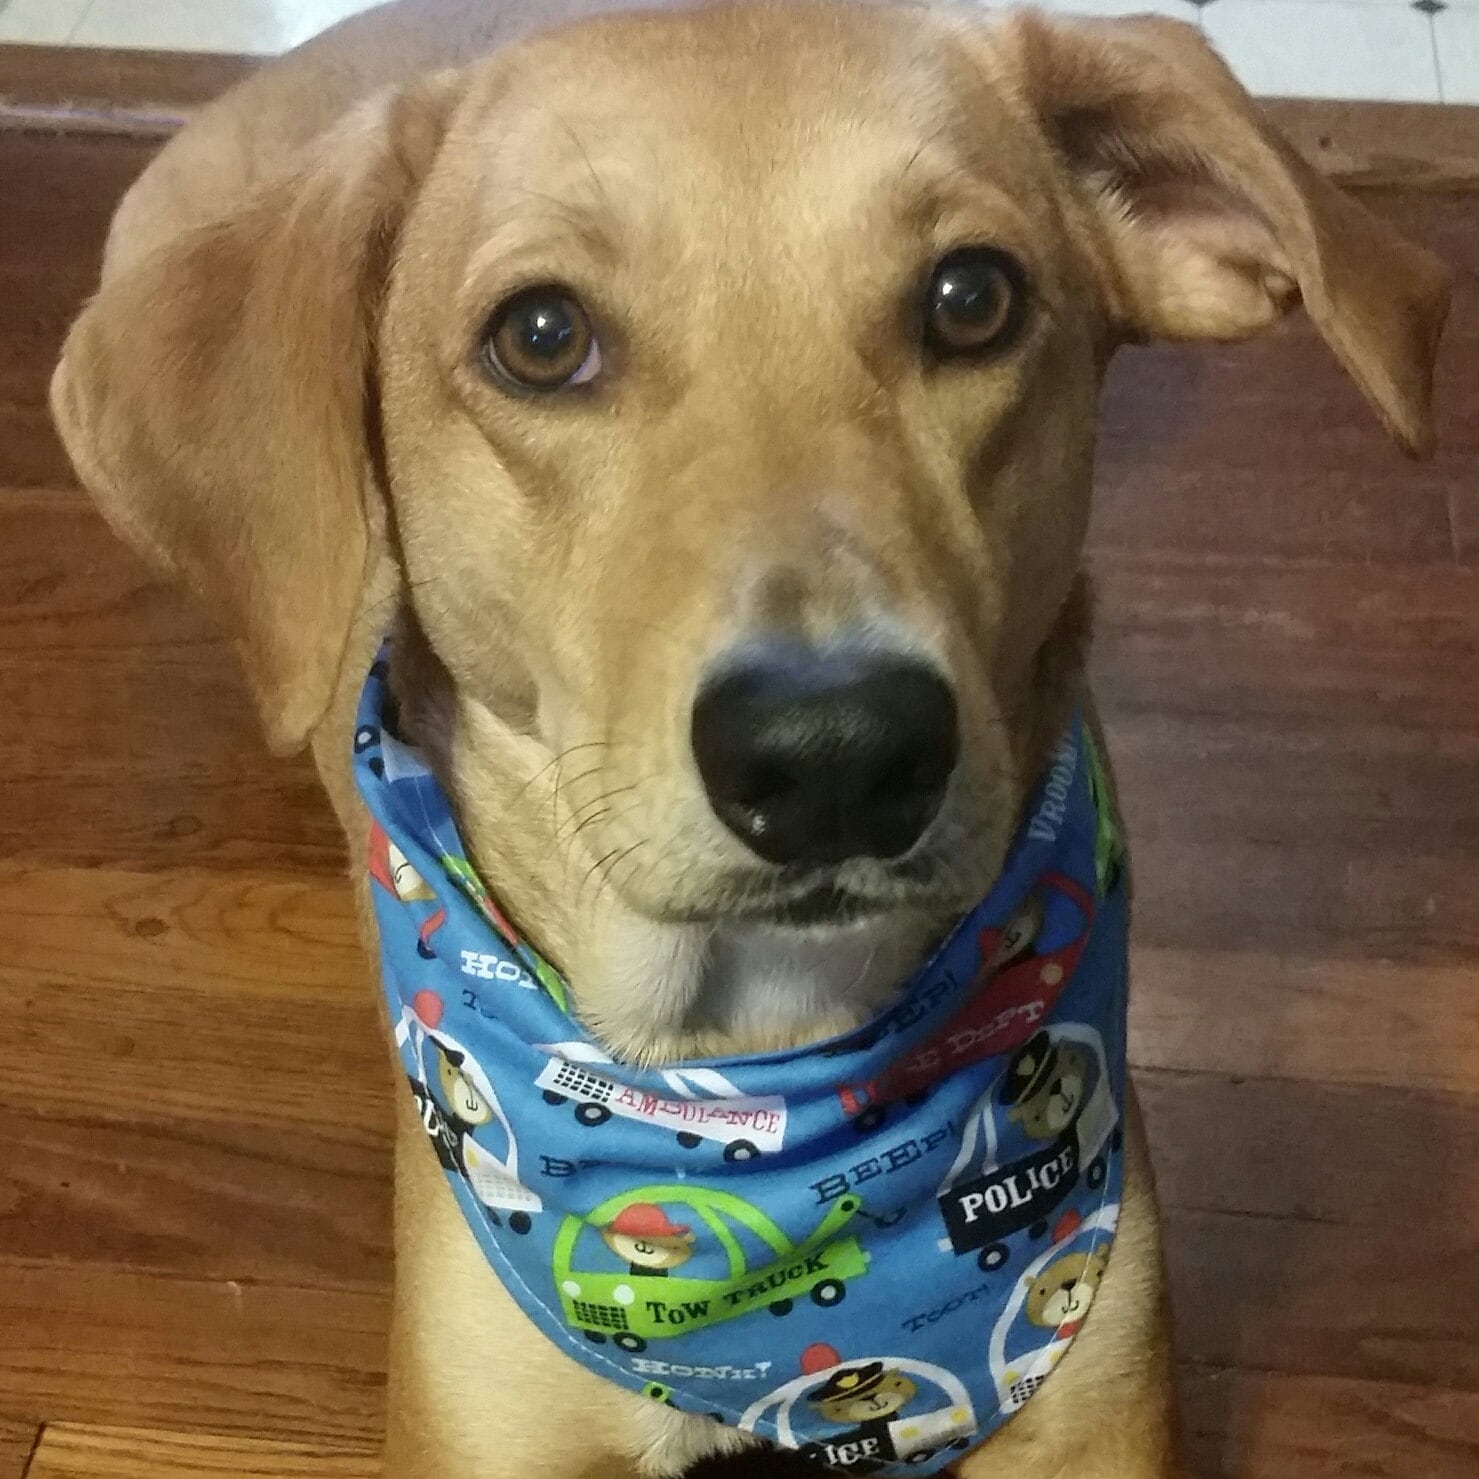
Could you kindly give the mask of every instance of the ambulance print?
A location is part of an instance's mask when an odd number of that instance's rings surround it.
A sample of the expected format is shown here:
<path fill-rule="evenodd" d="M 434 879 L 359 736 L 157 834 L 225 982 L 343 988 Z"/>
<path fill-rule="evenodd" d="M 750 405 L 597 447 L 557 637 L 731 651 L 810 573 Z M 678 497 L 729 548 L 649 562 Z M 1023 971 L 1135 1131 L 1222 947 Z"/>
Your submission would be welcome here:
<path fill-rule="evenodd" d="M 664 1070 L 663 1077 L 673 1092 L 672 1098 L 633 1088 L 600 1071 L 598 1065 L 612 1061 L 583 1044 L 550 1044 L 552 1054 L 535 1081 L 547 1104 L 558 1107 L 572 1102 L 577 1122 L 594 1129 L 617 1117 L 671 1131 L 684 1149 L 695 1149 L 708 1140 L 722 1146 L 723 1159 L 734 1164 L 782 1149 L 786 1122 L 786 1101 L 778 1096 L 745 1096 L 730 1080 L 715 1070 L 696 1068 Z M 582 1062 L 571 1061 L 577 1052 Z"/>
<path fill-rule="evenodd" d="M 870 1357 L 841 1360 L 830 1347 L 822 1346 L 832 1360 L 822 1365 L 803 1359 L 803 1374 L 755 1402 L 741 1417 L 739 1428 L 752 1432 L 773 1411 L 777 1443 L 826 1468 L 851 1474 L 874 1474 L 898 1466 L 917 1469 L 948 1450 L 965 1451 L 977 1429 L 977 1420 L 966 1388 L 954 1373 L 932 1364 L 904 1357 Z M 838 1423 L 836 1430 L 803 1440 L 796 1432 L 793 1419 L 799 1409 L 813 1433 L 818 1421 Z"/>
<path fill-rule="evenodd" d="M 974 1253 L 983 1271 L 998 1269 L 1010 1259 L 1009 1238 L 1025 1229 L 1035 1241 L 1048 1233 L 1050 1217 L 1082 1179 L 1091 1191 L 1101 1188 L 1108 1175 L 1108 1156 L 1119 1148 L 1121 1134 L 1101 1035 L 1089 1025 L 1065 1023 L 1033 1034 L 974 1107 L 963 1131 L 959 1152 L 937 1195 L 947 1234 L 940 1247 L 959 1255 Z M 1000 1160 L 1003 1121 L 1012 1124 L 1034 1148 L 1003 1165 Z"/>
<path fill-rule="evenodd" d="M 941 1029 L 874 1080 L 842 1086 L 839 1092 L 843 1108 L 861 1134 L 883 1125 L 891 1102 L 916 1103 L 927 1095 L 931 1085 L 964 1066 L 1019 1048 L 1051 1012 L 1064 986 L 1071 978 L 1086 945 L 1096 910 L 1093 892 L 1068 876 L 1057 872 L 1041 875 L 1036 887 L 1002 925 L 983 930 L 978 938 L 980 965 L 964 1004 Z"/>

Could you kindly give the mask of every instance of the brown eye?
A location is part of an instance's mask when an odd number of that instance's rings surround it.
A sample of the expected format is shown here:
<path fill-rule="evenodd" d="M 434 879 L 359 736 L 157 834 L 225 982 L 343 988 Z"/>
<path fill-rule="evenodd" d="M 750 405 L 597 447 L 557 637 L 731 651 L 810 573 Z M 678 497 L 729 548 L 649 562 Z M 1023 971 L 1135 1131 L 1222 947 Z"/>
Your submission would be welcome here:
<path fill-rule="evenodd" d="M 938 263 L 930 280 L 924 303 L 924 335 L 927 348 L 938 357 L 949 358 L 982 354 L 1005 347 L 1020 330 L 1026 304 L 1026 273 L 1016 259 L 995 248 L 973 247 L 953 251 Z"/>
<path fill-rule="evenodd" d="M 601 369 L 601 354 L 587 314 L 576 298 L 557 286 L 530 288 L 508 299 L 496 309 L 487 326 L 482 351 L 483 362 L 496 378 L 519 389 L 547 392 L 592 381 Z"/>

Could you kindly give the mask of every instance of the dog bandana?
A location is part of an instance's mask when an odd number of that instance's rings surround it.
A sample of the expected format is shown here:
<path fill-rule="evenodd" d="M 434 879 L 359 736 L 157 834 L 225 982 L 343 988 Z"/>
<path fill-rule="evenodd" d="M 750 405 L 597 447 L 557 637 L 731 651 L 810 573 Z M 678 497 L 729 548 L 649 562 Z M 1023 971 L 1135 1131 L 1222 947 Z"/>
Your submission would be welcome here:
<path fill-rule="evenodd" d="M 1009 1419 L 1052 1372 L 1081 1328 L 1109 1259 L 1120 1202 L 1127 929 L 1117 836 L 1090 736 L 1076 718 L 1037 788 L 997 884 L 870 1023 L 844 1035 L 796 1050 L 644 1068 L 614 1061 L 569 1010 L 566 984 L 489 898 L 459 838 L 445 794 L 420 758 L 387 727 L 384 653 L 365 684 L 354 740 L 356 779 L 373 818 L 369 864 L 391 1023 L 424 1129 L 487 1261 L 534 1324 L 574 1360 L 647 1398 L 750 1431 L 837 1469 L 864 1474 L 935 1473 Z"/>

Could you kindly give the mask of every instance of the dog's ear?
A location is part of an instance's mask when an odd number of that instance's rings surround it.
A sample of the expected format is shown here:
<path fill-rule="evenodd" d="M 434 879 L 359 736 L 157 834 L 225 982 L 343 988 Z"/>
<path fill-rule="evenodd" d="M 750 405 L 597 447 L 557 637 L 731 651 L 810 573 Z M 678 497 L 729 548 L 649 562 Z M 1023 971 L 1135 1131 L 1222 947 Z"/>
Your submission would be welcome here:
<path fill-rule="evenodd" d="M 1402 238 L 1317 173 L 1280 137 L 1199 32 L 1185 23 L 1148 17 L 1116 21 L 1061 21 L 1026 12 L 1001 23 L 1027 100 L 1038 115 L 1092 221 L 1107 300 L 1123 337 L 1233 340 L 1255 335 L 1302 301 L 1312 321 L 1400 445 L 1417 456 L 1432 450 L 1431 393 L 1433 363 L 1448 304 L 1448 275 L 1436 258 Z"/>
<path fill-rule="evenodd" d="M 370 556 L 364 495 L 371 457 L 372 347 L 381 293 L 400 222 L 435 155 L 460 89 L 450 73 L 366 104 L 311 146 L 289 173 L 262 183 L 235 213 L 184 232 L 107 280 L 73 327 L 52 384 L 52 412 L 81 479 L 115 530 L 156 567 L 190 585 L 216 610 L 238 647 L 271 744 L 280 753 L 302 747 L 330 701 Z"/>

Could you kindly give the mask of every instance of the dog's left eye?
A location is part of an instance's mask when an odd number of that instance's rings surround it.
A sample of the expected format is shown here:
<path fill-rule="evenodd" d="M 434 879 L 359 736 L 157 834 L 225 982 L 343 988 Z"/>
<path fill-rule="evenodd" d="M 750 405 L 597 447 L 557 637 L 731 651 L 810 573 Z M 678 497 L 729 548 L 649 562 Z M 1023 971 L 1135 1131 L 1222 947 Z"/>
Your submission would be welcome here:
<path fill-rule="evenodd" d="M 968 247 L 951 252 L 935 266 L 924 301 L 924 335 L 927 348 L 937 357 L 946 358 L 981 355 L 1005 348 L 1016 336 L 1024 320 L 1027 295 L 1027 275 L 1021 264 L 1010 254 L 992 247 Z"/>
<path fill-rule="evenodd" d="M 496 379 L 521 390 L 550 392 L 591 382 L 603 368 L 600 348 L 586 310 L 572 294 L 556 285 L 531 288 L 510 297 L 495 310 L 486 327 L 481 352 L 483 363 Z"/>

